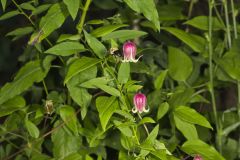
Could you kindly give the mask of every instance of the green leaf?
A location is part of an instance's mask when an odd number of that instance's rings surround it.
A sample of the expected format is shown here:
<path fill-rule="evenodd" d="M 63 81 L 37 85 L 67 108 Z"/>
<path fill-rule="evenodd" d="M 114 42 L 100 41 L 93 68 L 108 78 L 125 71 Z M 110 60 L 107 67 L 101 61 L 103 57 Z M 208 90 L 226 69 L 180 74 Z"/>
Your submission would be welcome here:
<path fill-rule="evenodd" d="M 67 6 L 69 12 L 73 19 L 74 20 L 76 18 L 78 11 L 80 3 L 80 0 L 63 0 L 63 1 Z"/>
<path fill-rule="evenodd" d="M 96 87 L 99 88 L 109 94 L 113 96 L 119 97 L 120 95 L 120 93 L 117 89 L 107 85 L 101 84 L 95 84 Z"/>
<path fill-rule="evenodd" d="M 27 129 L 27 130 L 32 137 L 34 138 L 38 138 L 40 133 L 39 134 L 39 130 L 35 124 L 28 120 L 25 121 L 25 125 Z"/>
<path fill-rule="evenodd" d="M 63 120 L 69 129 L 72 130 L 75 135 L 79 134 L 78 133 L 77 119 L 74 108 L 70 106 L 66 105 L 62 105 L 64 106 L 61 106 L 60 111 L 60 115 Z"/>
<path fill-rule="evenodd" d="M 174 120 L 177 128 L 182 133 L 186 139 L 191 140 L 198 139 L 198 134 L 195 126 L 193 125 L 195 124 L 192 124 L 183 120 L 182 121 L 179 117 L 178 119 L 178 116 L 174 116 Z"/>
<path fill-rule="evenodd" d="M 68 130 L 65 126 L 63 127 L 59 127 L 57 131 L 52 133 L 52 136 L 51 136 L 53 144 L 53 149 L 52 147 L 54 158 L 57 159 L 62 159 L 70 155 L 70 154 L 77 153 L 80 149 L 81 145 L 82 147 L 81 140 L 82 142 L 81 137 L 75 135 L 68 131 Z M 54 125 L 54 127 L 56 127 L 61 124 L 60 123 L 58 120 Z"/>
<path fill-rule="evenodd" d="M 12 98 L 5 102 L 1 105 L 0 106 L 0 117 L 2 117 L 13 113 L 13 112 L 18 110 L 22 108 L 26 105 L 26 103 L 23 97 L 19 96 L 15 96 L 17 97 Z"/>
<path fill-rule="evenodd" d="M 185 22 L 185 24 L 187 24 L 199 29 L 203 30 L 207 30 L 209 29 L 209 25 L 208 20 L 209 22 L 209 17 L 205 16 L 198 16 L 196 17 L 195 17 L 192 19 Z M 215 30 L 223 30 L 225 28 L 223 24 L 221 24 L 221 22 L 217 19 L 219 18 L 213 17 L 212 18 L 212 22 L 213 24 L 212 29 Z"/>
<path fill-rule="evenodd" d="M 55 58 L 51 56 L 47 56 L 42 62 L 39 60 L 31 61 L 26 64 L 21 68 L 12 82 L 6 84 L 1 88 L 0 93 L 0 104 L 1 104 L 10 99 L 20 94 L 31 86 L 32 86 L 34 82 L 39 82 L 43 80 L 47 74 L 50 68 L 51 64 L 51 61 Z"/>
<path fill-rule="evenodd" d="M 39 42 L 45 38 L 55 30 L 61 26 L 65 20 L 65 19 L 68 15 L 68 14 L 67 10 L 63 4 L 57 3 L 53 5 L 52 5 L 50 9 L 48 10 L 47 14 L 43 17 L 41 19 L 39 26 L 40 30 L 42 33 L 39 37 Z"/>
<path fill-rule="evenodd" d="M 99 117 L 100 119 L 101 125 L 104 131 L 105 131 L 107 125 L 112 115 L 119 107 L 118 101 L 117 101 L 116 97 L 112 96 L 113 97 L 109 97 L 101 96 L 103 97 L 98 97 L 96 100 L 96 106 L 99 113 Z"/>
<path fill-rule="evenodd" d="M 88 93 L 87 89 L 80 87 L 79 88 L 79 83 L 80 84 L 91 79 L 95 78 L 97 74 L 97 68 L 96 66 L 92 66 L 92 67 L 85 70 L 77 74 L 67 82 L 67 87 L 71 97 L 82 109 L 81 111 L 82 119 L 86 116 L 87 111 L 87 107 L 88 107 L 91 101 L 92 97 L 92 95 Z"/>
<path fill-rule="evenodd" d="M 105 23 L 104 20 L 98 19 L 92 19 L 94 20 L 90 20 L 86 22 L 87 24 L 94 25 L 104 24 Z"/>
<path fill-rule="evenodd" d="M 154 0 L 136 0 L 138 3 L 138 5 L 140 9 L 141 13 L 143 13 L 144 16 L 150 21 L 154 24 L 158 31 L 160 31 L 160 24 L 159 19 L 158 12 L 156 8 L 156 6 Z"/>
<path fill-rule="evenodd" d="M 205 39 L 199 36 L 185 32 L 185 31 L 175 28 L 167 27 L 162 27 L 162 29 L 167 31 L 168 32 L 172 34 L 188 45 L 190 47 L 196 52 L 197 52 L 201 53 L 205 51 L 206 41 Z"/>
<path fill-rule="evenodd" d="M 213 147 L 208 145 L 208 144 L 205 143 L 200 140 L 189 140 L 183 144 L 181 148 L 182 150 L 188 154 L 193 156 L 197 154 L 201 155 L 202 156 L 204 160 L 225 160 Z"/>
<path fill-rule="evenodd" d="M 111 95 L 119 97 L 120 96 L 120 92 L 116 89 L 112 87 L 107 85 L 107 83 L 111 80 L 109 80 L 105 77 L 97 77 L 99 78 L 95 78 L 80 84 L 80 87 L 88 88 L 92 88 L 93 89 L 98 88 L 102 90 Z"/>
<path fill-rule="evenodd" d="M 6 13 L 1 16 L 0 15 L 0 20 L 5 20 L 20 14 L 20 12 L 16 10 L 15 11 L 11 11 Z"/>
<path fill-rule="evenodd" d="M 223 135 L 227 137 L 229 133 L 235 130 L 240 126 L 240 122 L 235 122 L 237 123 L 234 123 L 227 127 L 223 130 Z"/>
<path fill-rule="evenodd" d="M 159 129 L 159 125 L 157 125 L 151 132 L 146 139 L 141 145 L 141 148 L 143 148 L 140 153 L 142 155 L 146 155 L 150 153 L 150 150 L 153 150 L 154 143 L 157 137 Z"/>
<path fill-rule="evenodd" d="M 156 8 L 156 6 L 154 0 L 124 0 L 124 2 L 128 4 L 128 6 L 132 8 L 135 11 L 139 13 L 143 13 L 143 14 L 147 19 L 153 23 L 158 30 L 158 31 L 160 30 L 160 26 L 158 12 Z"/>
<path fill-rule="evenodd" d="M 162 87 L 164 81 L 167 74 L 168 70 L 163 70 L 165 71 L 161 71 L 160 74 L 159 74 L 154 82 L 154 87 L 155 85 L 156 90 L 160 90 Z"/>
<path fill-rule="evenodd" d="M 188 18 L 184 15 L 183 14 L 182 7 L 184 6 L 180 5 L 178 4 L 180 3 L 167 3 L 169 4 L 164 5 L 166 4 L 159 5 L 157 6 L 158 10 L 159 18 L 160 21 L 171 21 L 182 20 Z M 168 12 L 170 11 L 175 11 L 173 12 Z"/>
<path fill-rule="evenodd" d="M 7 0 L 1 0 L 1 4 L 2 4 L 3 11 L 5 11 L 6 5 L 7 4 Z"/>
<path fill-rule="evenodd" d="M 180 49 L 172 47 L 169 47 L 168 52 L 169 52 L 168 57 L 168 67 L 170 76 L 175 80 L 180 81 L 186 81 L 188 77 L 189 77 L 192 72 L 193 68 L 192 60 L 183 52 Z"/>
<path fill-rule="evenodd" d="M 74 35 L 70 34 L 61 34 L 57 41 L 57 43 L 67 40 L 76 41 L 80 40 L 80 38 L 81 38 L 79 34 Z"/>
<path fill-rule="evenodd" d="M 32 15 L 37 15 L 47 10 L 52 4 L 45 4 L 41 5 L 36 8 L 35 9 L 34 11 L 33 9 Z"/>
<path fill-rule="evenodd" d="M 72 78 L 79 73 L 94 66 L 100 62 L 102 61 L 99 59 L 92 58 L 86 57 L 82 57 L 82 58 L 75 60 L 69 67 L 65 78 L 64 83 L 65 84 Z"/>
<path fill-rule="evenodd" d="M 138 3 L 137 0 L 124 0 L 125 4 L 126 2 L 128 6 L 135 11 L 139 13 L 140 13 L 141 10 L 139 6 L 138 7 Z"/>
<path fill-rule="evenodd" d="M 226 52 L 224 56 L 221 58 L 216 59 L 216 61 L 230 77 L 236 80 L 240 80 L 240 71 L 239 69 L 240 65 L 239 61 L 240 59 L 239 50 L 239 45 L 238 45 L 240 41 L 238 40 L 236 41 L 235 41 L 230 51 Z"/>
<path fill-rule="evenodd" d="M 113 121 L 115 126 L 121 131 L 121 133 L 128 137 L 132 137 L 133 135 L 133 133 L 131 129 L 130 130 L 130 126 L 134 125 L 132 124 L 130 124 L 126 122 L 127 123 L 123 123 L 119 121 L 115 120 Z"/>
<path fill-rule="evenodd" d="M 118 75 L 118 81 L 123 84 L 127 83 L 128 80 L 130 76 L 130 64 L 128 63 L 121 63 L 119 68 Z"/>
<path fill-rule="evenodd" d="M 91 35 L 95 37 L 101 37 L 106 35 L 120 28 L 128 26 L 129 25 L 123 24 L 115 24 L 113 25 L 108 25 L 100 27 L 96 29 L 91 32 Z"/>
<path fill-rule="evenodd" d="M 45 51 L 45 53 L 46 53 L 62 56 L 70 56 L 70 55 L 85 51 L 86 50 L 83 45 L 78 42 L 62 42 L 62 43 L 55 45 L 51 48 Z"/>
<path fill-rule="evenodd" d="M 99 78 L 94 78 L 89 80 L 89 81 L 84 82 L 80 84 L 80 87 L 89 88 L 96 88 L 96 86 L 94 85 L 98 84 L 96 83 L 106 85 L 110 80 L 108 78 L 104 77 L 97 77 Z"/>
<path fill-rule="evenodd" d="M 82 160 L 83 158 L 83 156 L 79 153 L 73 153 L 69 155 L 62 160 Z"/>
<path fill-rule="evenodd" d="M 23 9 L 33 11 L 31 10 L 35 10 L 35 8 L 31 3 L 33 2 L 28 2 L 24 3 L 21 3 L 19 6 Z"/>
<path fill-rule="evenodd" d="M 18 28 L 6 34 L 6 36 L 21 36 L 26 35 L 34 31 L 34 28 L 29 26 L 28 27 Z"/>
<path fill-rule="evenodd" d="M 117 39 L 121 39 L 123 41 L 132 39 L 137 38 L 141 36 L 143 36 L 147 34 L 146 32 L 135 30 L 118 30 L 120 31 L 115 31 L 108 34 L 102 37 L 103 40 Z"/>
<path fill-rule="evenodd" d="M 166 102 L 165 102 L 161 104 L 158 109 L 157 116 L 157 120 L 159 120 L 168 112 L 169 108 L 169 104 Z"/>
<path fill-rule="evenodd" d="M 106 57 L 105 56 L 107 52 L 107 50 L 103 44 L 97 39 L 89 34 L 85 31 L 84 30 L 84 34 L 87 42 L 90 47 L 96 55 L 100 58 Z"/>
<path fill-rule="evenodd" d="M 197 124 L 207 128 L 213 129 L 212 128 L 210 124 L 204 116 L 203 116 L 193 109 L 189 107 L 184 106 L 181 106 L 177 107 L 174 111 L 174 116 L 176 116 L 180 119 L 187 122 L 194 124 Z"/>
<path fill-rule="evenodd" d="M 141 125 L 147 123 L 157 123 L 150 117 L 145 117 L 142 119 L 141 120 L 138 124 L 139 125 Z"/>
<path fill-rule="evenodd" d="M 153 144 L 155 140 L 157 137 L 159 129 L 159 125 L 156 125 L 155 127 L 151 132 L 147 138 L 144 142 L 146 144 Z"/>

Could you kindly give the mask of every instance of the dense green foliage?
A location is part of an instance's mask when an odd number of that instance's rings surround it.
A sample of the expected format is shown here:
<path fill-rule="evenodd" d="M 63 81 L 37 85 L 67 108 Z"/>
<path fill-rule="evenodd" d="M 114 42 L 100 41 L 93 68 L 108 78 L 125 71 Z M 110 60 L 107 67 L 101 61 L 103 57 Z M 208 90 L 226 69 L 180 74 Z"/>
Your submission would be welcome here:
<path fill-rule="evenodd" d="M 0 0 L 2 8 L 0 15 L 0 33 L 8 38 L 1 38 L 0 50 L 1 72 L 5 71 L 11 74 L 10 78 L 1 75 L 0 104 L 0 159 L 33 160 L 91 160 L 95 159 L 122 160 L 140 159 L 155 160 L 164 160 L 191 159 L 198 154 L 205 160 L 235 160 L 240 159 L 240 43 L 238 36 L 240 29 L 237 22 L 240 5 L 239 1 L 229 0 L 98 0 L 28 0 L 24 1 L 10 0 Z M 138 62 L 123 62 L 123 55 L 122 46 L 127 40 L 136 43 Z M 140 92 L 147 96 L 148 113 L 132 113 L 134 95 Z M 6 56 L 6 48 L 11 46 L 18 52 L 17 56 L 10 52 Z M 18 64 L 19 69 L 15 71 L 12 61 Z M 10 38 L 12 42 L 7 43 Z"/>

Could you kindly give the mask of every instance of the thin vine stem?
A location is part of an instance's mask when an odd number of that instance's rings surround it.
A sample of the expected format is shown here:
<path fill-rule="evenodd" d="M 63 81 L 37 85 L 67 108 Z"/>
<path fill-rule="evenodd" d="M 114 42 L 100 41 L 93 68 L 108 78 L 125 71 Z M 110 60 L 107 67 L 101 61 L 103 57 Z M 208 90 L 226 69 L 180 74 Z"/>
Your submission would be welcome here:
<path fill-rule="evenodd" d="M 49 93 L 48 92 L 47 86 L 46 85 L 45 80 L 42 80 L 42 81 L 46 95 L 48 96 Z"/>
<path fill-rule="evenodd" d="M 146 125 L 147 124 L 143 124 L 145 130 L 148 136 L 149 136 L 149 131 Z M 142 120 L 142 116 L 138 113 L 137 113 L 140 119 Z"/>
<path fill-rule="evenodd" d="M 215 97 L 214 88 L 213 69 L 213 56 L 212 39 L 212 28 L 213 24 L 212 17 L 212 13 L 215 1 L 213 0 L 209 0 L 209 29 L 208 36 L 209 54 L 209 78 L 210 76 L 209 90 L 210 92 L 212 105 L 214 117 L 216 126 L 217 138 L 217 146 L 221 154 L 222 148 L 222 142 L 221 137 L 220 126 L 217 113 L 216 101 Z"/>
<path fill-rule="evenodd" d="M 23 15 L 29 20 L 31 24 L 35 27 L 35 25 L 33 21 L 31 19 L 22 9 L 16 2 L 17 1 L 13 0 L 12 1 L 14 4 Z"/>
<path fill-rule="evenodd" d="M 81 34 L 81 31 L 82 33 L 84 23 L 86 16 L 88 10 L 92 0 L 86 0 L 86 2 L 84 6 L 80 21 L 78 25 L 77 24 L 78 33 Z"/>
<path fill-rule="evenodd" d="M 231 0 L 231 6 L 232 14 L 232 18 L 234 30 L 234 38 L 237 39 L 238 38 L 237 29 L 236 18 L 235 14 L 235 10 L 234 7 L 235 9 L 233 0 Z"/>
<path fill-rule="evenodd" d="M 233 23 L 234 35 L 234 39 L 238 39 L 237 28 L 236 20 L 234 3 L 233 0 L 229 1 L 231 2 L 232 18 Z M 238 79 L 237 84 L 238 100 L 237 109 L 239 120 L 240 118 L 240 82 Z M 239 135 L 238 144 L 238 149 L 240 146 L 240 137 Z M 240 150 L 238 150 L 238 156 L 240 159 Z M 240 131 L 239 129 L 238 131 Z"/>
<path fill-rule="evenodd" d="M 225 16 L 226 26 L 226 31 L 228 42 L 228 47 L 231 48 L 231 43 L 232 45 L 231 39 L 230 26 L 229 21 L 228 10 L 228 6 L 226 0 L 223 1 L 224 9 Z"/>
<path fill-rule="evenodd" d="M 55 127 L 53 128 L 49 131 L 44 134 L 40 137 L 34 141 L 33 140 L 32 144 L 36 143 L 40 140 L 43 139 L 54 132 L 61 128 L 65 126 L 66 124 L 67 123 L 72 120 L 72 117 L 70 117 L 70 118 L 63 122 L 59 124 Z M 28 146 L 28 144 L 23 145 L 25 146 L 21 146 L 21 149 L 14 153 L 4 158 L 5 160 L 9 160 L 13 158 L 19 154 L 25 151 L 25 150 Z M 78 109 L 75 113 L 76 116 L 80 113 L 81 109 Z"/>

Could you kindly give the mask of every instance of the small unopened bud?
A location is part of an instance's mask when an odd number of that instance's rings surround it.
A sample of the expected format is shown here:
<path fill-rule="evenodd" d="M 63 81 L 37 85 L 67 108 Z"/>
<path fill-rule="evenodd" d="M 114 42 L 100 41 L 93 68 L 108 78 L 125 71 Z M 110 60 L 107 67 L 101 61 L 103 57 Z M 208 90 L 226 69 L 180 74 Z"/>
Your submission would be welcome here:
<path fill-rule="evenodd" d="M 145 95 L 141 93 L 137 93 L 134 97 L 133 99 L 134 107 L 132 110 L 133 113 L 137 113 L 137 112 L 141 113 L 143 112 L 147 112 L 149 111 L 149 107 L 148 109 L 146 109 L 147 103 L 147 99 Z"/>
<path fill-rule="evenodd" d="M 135 43 L 128 41 L 129 42 L 125 42 L 123 46 L 123 54 L 124 58 L 123 62 L 134 62 L 134 63 L 138 62 L 139 58 L 141 58 L 141 56 L 137 59 L 135 59 L 137 51 L 137 47 L 136 47 Z"/>
<path fill-rule="evenodd" d="M 196 155 L 193 160 L 203 160 L 203 159 L 200 155 Z"/>
<path fill-rule="evenodd" d="M 45 109 L 47 114 L 52 114 L 53 112 L 53 101 L 51 100 L 46 100 L 45 105 Z"/>

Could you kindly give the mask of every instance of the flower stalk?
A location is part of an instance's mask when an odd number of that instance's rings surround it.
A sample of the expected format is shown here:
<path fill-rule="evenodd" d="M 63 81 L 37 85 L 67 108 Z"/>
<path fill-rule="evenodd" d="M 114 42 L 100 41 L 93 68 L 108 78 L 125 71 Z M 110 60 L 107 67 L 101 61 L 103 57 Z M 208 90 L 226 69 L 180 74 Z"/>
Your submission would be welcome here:
<path fill-rule="evenodd" d="M 208 37 L 209 55 L 209 75 L 210 79 L 209 90 L 210 92 L 212 105 L 215 122 L 216 126 L 217 138 L 216 137 L 217 145 L 218 150 L 219 148 L 220 154 L 222 151 L 222 139 L 220 126 L 217 113 L 216 101 L 215 97 L 214 88 L 213 69 L 213 56 L 212 39 L 212 33 L 213 29 L 212 28 L 213 24 L 212 15 L 213 8 L 215 1 L 213 0 L 209 0 L 209 26 Z"/>

